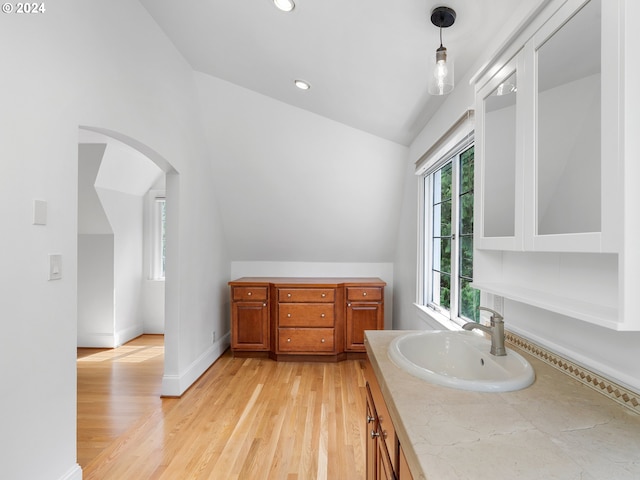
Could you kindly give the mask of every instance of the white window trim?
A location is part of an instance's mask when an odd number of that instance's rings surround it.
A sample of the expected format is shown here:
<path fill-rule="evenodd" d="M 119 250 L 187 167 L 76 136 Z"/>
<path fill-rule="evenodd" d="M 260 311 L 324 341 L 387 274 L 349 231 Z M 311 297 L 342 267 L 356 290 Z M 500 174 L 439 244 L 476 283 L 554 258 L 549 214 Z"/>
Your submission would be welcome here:
<path fill-rule="evenodd" d="M 437 169 L 447 158 L 452 156 L 456 150 L 461 148 L 460 144 L 473 134 L 474 128 L 474 109 L 469 109 L 424 153 L 416 162 L 415 175 L 419 176 L 423 176 Z"/>
<path fill-rule="evenodd" d="M 150 190 L 147 194 L 146 206 L 147 228 L 147 236 L 146 245 L 148 268 L 147 266 L 148 278 L 151 281 L 164 281 L 165 277 L 160 272 L 162 273 L 160 252 L 161 248 L 161 226 L 159 212 L 159 204 L 158 200 L 165 200 L 165 190 Z"/>
<path fill-rule="evenodd" d="M 431 306 L 425 301 L 425 273 L 431 270 L 432 259 L 425 259 L 425 246 L 431 237 L 432 231 L 432 225 L 425 225 L 425 193 L 425 178 L 440 168 L 455 156 L 474 143 L 474 110 L 467 110 L 434 144 L 416 163 L 415 175 L 419 184 L 418 193 L 418 230 L 417 279 L 416 306 L 424 320 L 432 320 L 452 331 L 458 329 L 466 322 L 458 316 L 450 318 Z M 458 260 L 454 258 L 451 266 L 452 272 L 458 272 Z M 457 224 L 458 211 L 452 213 L 452 223 Z M 455 298 L 451 297 L 451 303 L 457 302 L 457 294 Z M 457 187 L 454 192 L 457 196 Z"/>

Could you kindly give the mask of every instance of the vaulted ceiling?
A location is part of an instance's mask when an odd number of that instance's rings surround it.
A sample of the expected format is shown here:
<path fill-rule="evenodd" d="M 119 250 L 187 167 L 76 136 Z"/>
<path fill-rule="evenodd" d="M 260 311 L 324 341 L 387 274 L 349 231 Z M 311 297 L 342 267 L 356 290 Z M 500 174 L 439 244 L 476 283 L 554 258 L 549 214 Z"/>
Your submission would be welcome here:
<path fill-rule="evenodd" d="M 443 97 L 431 97 L 427 92 L 428 65 L 439 45 L 439 31 L 429 20 L 431 9 L 444 3 L 430 0 L 297 0 L 295 9 L 288 14 L 276 9 L 272 0 L 139 0 L 194 69 L 391 141 L 408 146 L 443 102 Z M 458 12 L 455 25 L 443 31 L 443 42 L 454 59 L 457 82 L 478 67 L 488 45 L 496 34 L 523 4 L 537 5 L 540 0 L 448 0 L 445 4 Z M 309 91 L 297 90 L 292 82 L 300 77 L 313 85 Z"/>

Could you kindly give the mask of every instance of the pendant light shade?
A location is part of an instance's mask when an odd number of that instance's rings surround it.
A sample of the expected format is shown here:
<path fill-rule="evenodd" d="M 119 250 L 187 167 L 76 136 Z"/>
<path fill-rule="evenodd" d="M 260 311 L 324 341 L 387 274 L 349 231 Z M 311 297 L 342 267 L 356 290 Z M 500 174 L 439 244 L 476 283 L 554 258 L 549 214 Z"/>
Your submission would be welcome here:
<path fill-rule="evenodd" d="M 428 90 L 430 95 L 444 95 L 450 93 L 454 87 L 454 66 L 453 59 L 444 46 L 442 42 L 442 29 L 451 26 L 455 22 L 456 14 L 454 10 L 450 8 L 441 6 L 435 8 L 431 13 L 431 22 L 440 29 L 440 47 L 436 50 L 430 70 Z"/>

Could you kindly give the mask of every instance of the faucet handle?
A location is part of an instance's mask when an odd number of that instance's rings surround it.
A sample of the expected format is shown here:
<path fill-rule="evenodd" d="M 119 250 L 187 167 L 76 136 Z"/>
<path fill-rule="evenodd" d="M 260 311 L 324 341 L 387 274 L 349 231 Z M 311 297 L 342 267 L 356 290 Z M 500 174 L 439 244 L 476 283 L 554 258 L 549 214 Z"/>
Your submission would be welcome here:
<path fill-rule="evenodd" d="M 490 312 L 491 314 L 490 320 L 492 324 L 496 321 L 503 321 L 504 317 L 498 312 L 494 310 L 487 307 L 481 306 L 480 305 L 479 310 L 482 310 Z"/>

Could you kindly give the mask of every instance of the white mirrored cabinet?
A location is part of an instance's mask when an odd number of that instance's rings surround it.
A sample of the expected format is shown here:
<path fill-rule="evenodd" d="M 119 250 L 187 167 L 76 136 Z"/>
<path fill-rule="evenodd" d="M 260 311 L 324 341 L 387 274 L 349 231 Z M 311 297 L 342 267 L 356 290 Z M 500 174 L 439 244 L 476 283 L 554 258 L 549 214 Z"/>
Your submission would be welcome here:
<path fill-rule="evenodd" d="M 640 251 L 634 246 L 640 233 L 640 218 L 636 210 L 640 202 L 640 190 L 636 185 L 640 170 L 635 139 L 640 131 L 640 94 L 636 85 L 640 72 L 640 58 L 635 47 L 640 44 L 640 3 L 635 0 L 546 0 L 537 10 L 473 78 L 476 86 L 476 132 L 474 288 L 617 330 L 640 330 L 640 318 L 633 300 L 640 286 Z"/>

